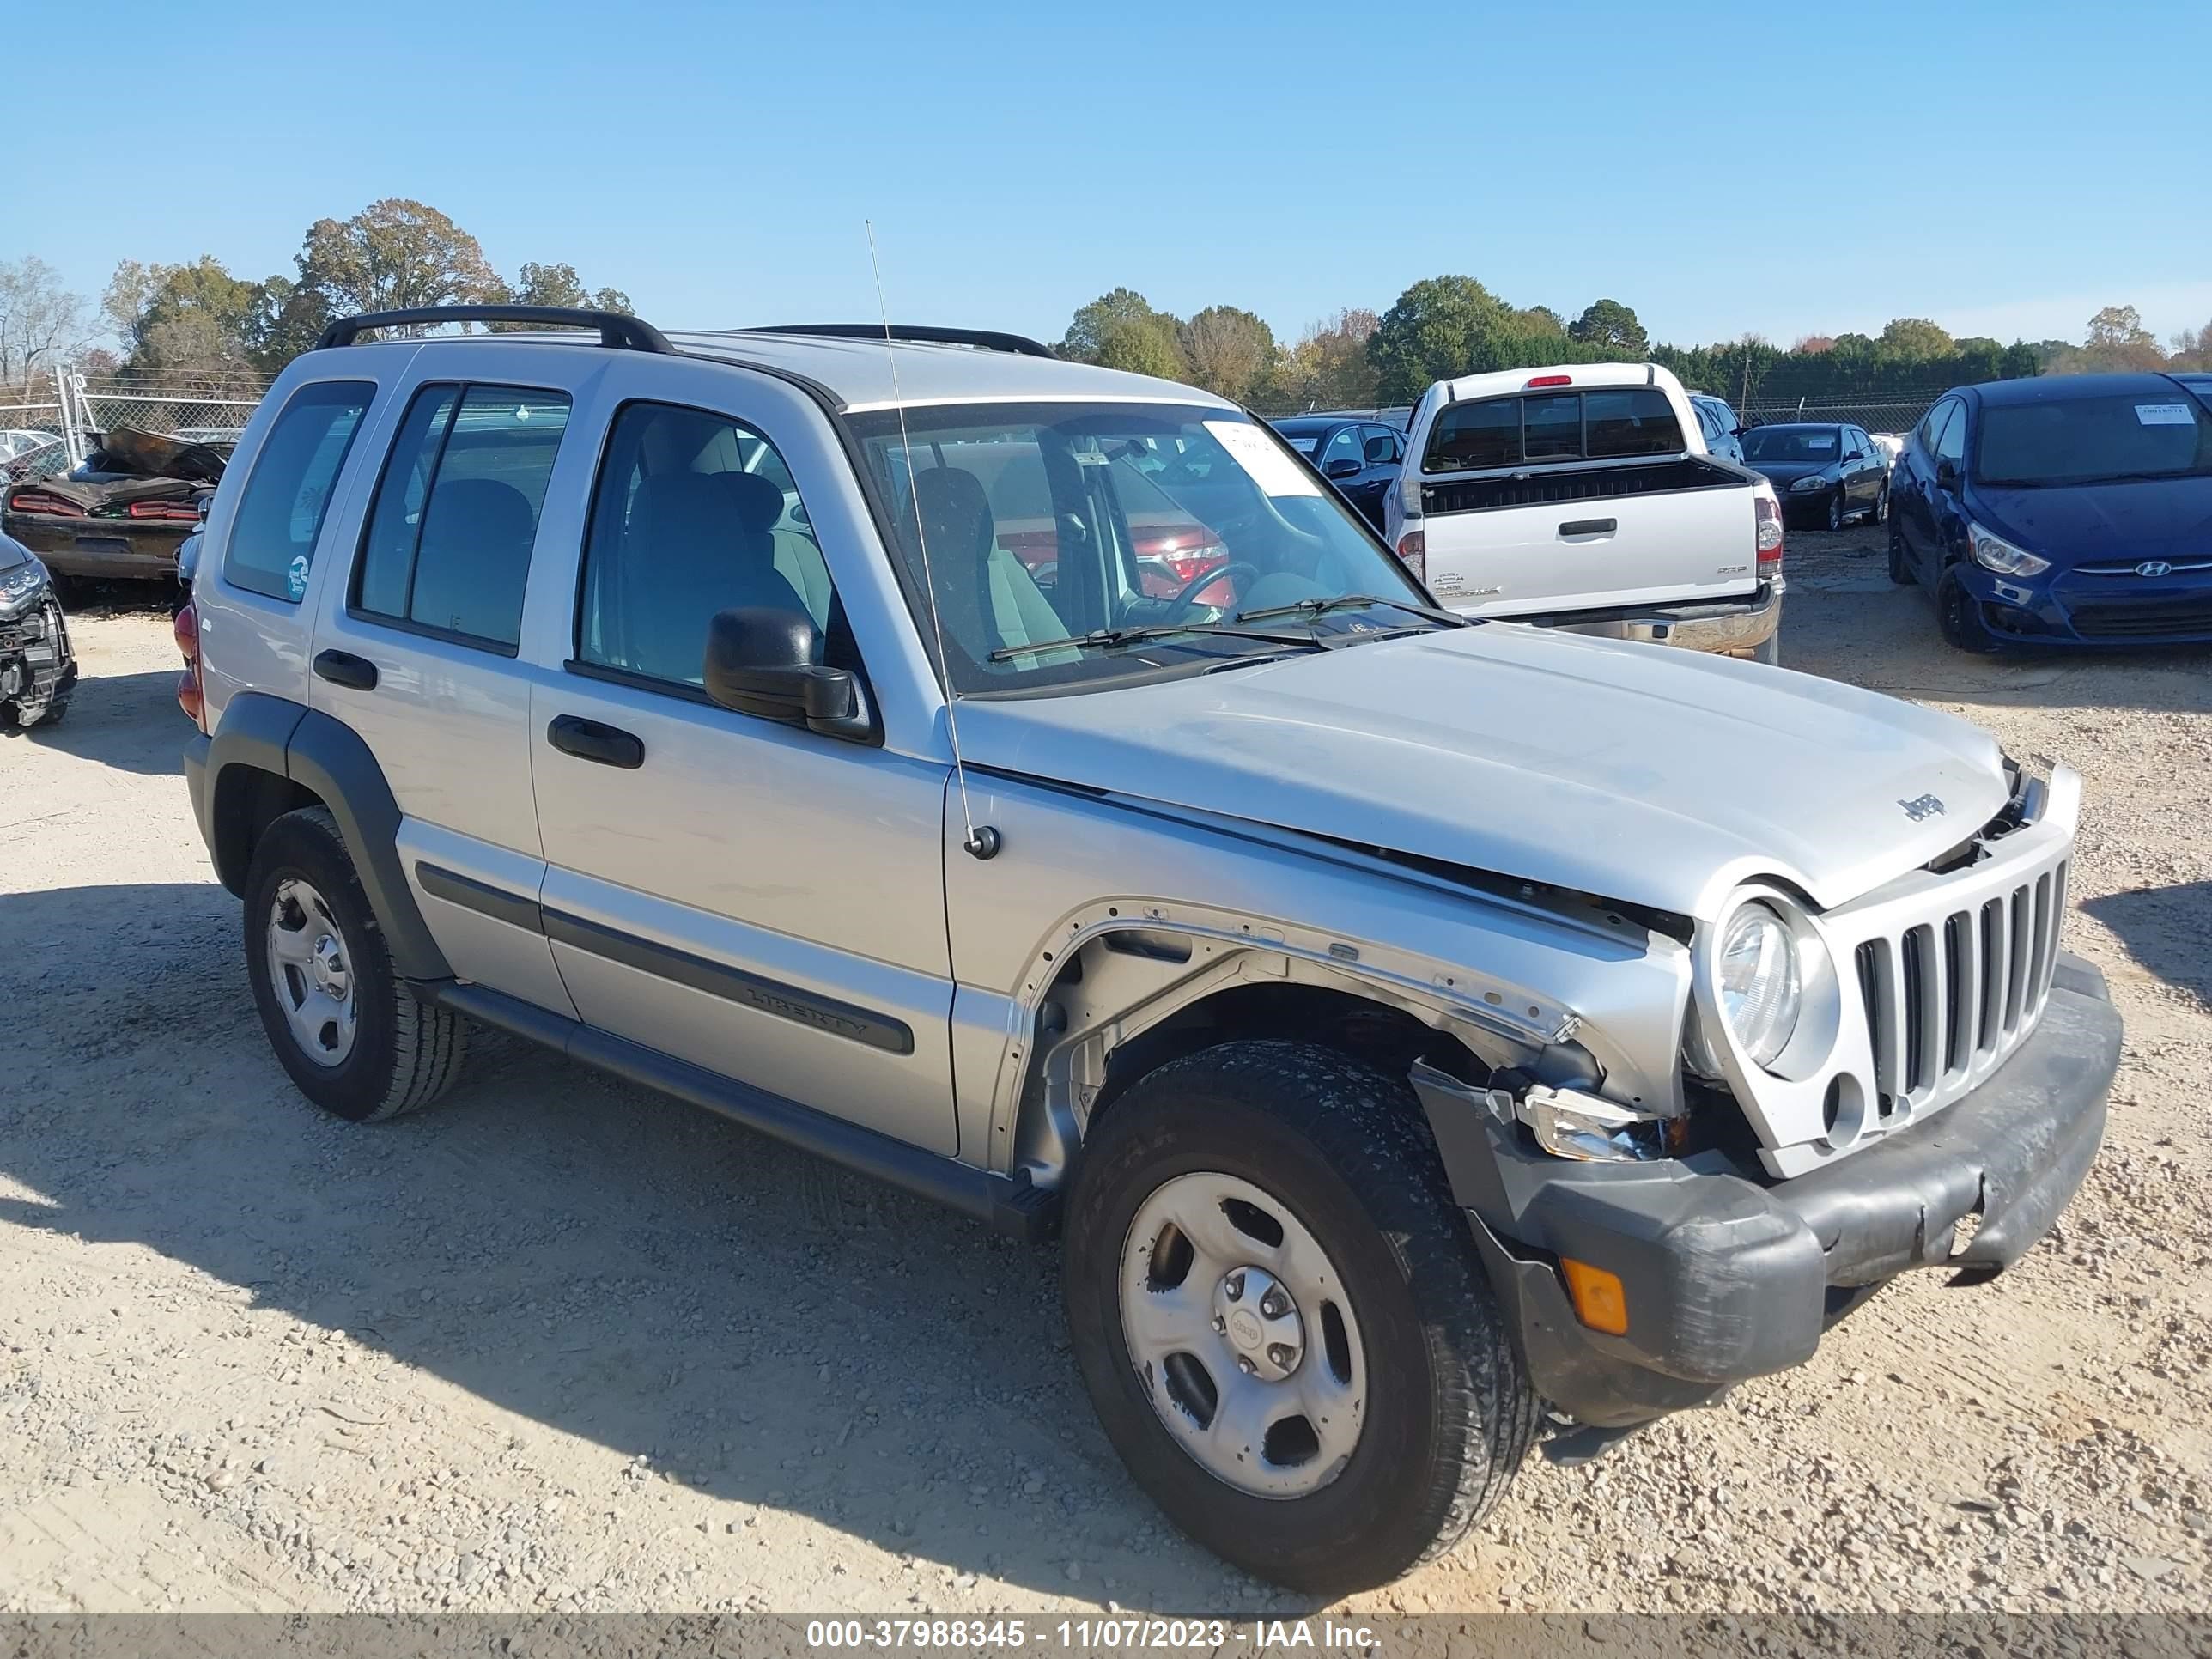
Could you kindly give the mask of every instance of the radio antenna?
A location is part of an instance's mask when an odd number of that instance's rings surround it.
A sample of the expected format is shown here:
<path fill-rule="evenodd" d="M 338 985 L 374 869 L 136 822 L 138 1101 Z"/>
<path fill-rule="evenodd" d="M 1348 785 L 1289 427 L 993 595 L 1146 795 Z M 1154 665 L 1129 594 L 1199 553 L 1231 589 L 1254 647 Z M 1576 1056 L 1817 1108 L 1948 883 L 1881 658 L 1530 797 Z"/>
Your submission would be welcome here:
<path fill-rule="evenodd" d="M 948 732 L 964 829 L 963 849 L 980 860 L 994 858 L 1002 846 L 1000 832 L 991 825 L 977 826 L 974 819 L 957 729 L 957 702 L 932 569 L 898 373 L 893 332 L 882 285 L 879 258 L 872 220 L 864 219 L 881 319 L 894 406 L 897 415 L 901 444 L 933 639 L 945 683 Z"/>

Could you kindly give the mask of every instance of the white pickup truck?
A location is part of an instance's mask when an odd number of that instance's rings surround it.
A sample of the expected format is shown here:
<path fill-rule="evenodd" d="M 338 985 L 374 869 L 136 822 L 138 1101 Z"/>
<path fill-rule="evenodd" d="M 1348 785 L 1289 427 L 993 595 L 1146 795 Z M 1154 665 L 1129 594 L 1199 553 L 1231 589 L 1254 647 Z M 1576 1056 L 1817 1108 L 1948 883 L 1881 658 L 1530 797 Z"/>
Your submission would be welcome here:
<path fill-rule="evenodd" d="M 1781 513 L 1771 487 L 1755 474 L 1710 455 L 1684 389 L 1668 371 L 1650 364 L 1583 364 L 1474 374 L 1432 385 L 1414 410 L 1402 471 L 1384 498 L 1386 533 L 1392 546 L 1443 605 L 1460 612 L 1558 626 L 1581 633 L 1671 644 L 1775 663 L 1783 591 Z"/>

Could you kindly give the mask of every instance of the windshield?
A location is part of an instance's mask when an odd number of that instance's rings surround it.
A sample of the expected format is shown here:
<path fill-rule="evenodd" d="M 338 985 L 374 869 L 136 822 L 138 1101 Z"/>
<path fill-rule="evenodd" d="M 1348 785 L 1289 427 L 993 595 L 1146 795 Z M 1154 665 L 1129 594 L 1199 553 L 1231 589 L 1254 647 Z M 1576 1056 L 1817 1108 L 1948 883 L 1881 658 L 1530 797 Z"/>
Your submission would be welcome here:
<path fill-rule="evenodd" d="M 2212 417 L 2184 391 L 2152 391 L 2008 405 L 1984 406 L 1972 473 L 1977 482 L 1989 484 L 2039 487 L 2212 473 Z"/>
<path fill-rule="evenodd" d="M 1395 559 L 1267 427 L 1227 409 L 1113 404 L 925 406 L 907 410 L 904 441 L 895 410 L 848 417 L 893 523 L 910 593 L 924 591 L 924 541 L 954 690 L 969 694 L 1023 690 L 1207 666 L 1389 631 L 1440 625 L 1394 604 L 1356 605 L 1239 624 L 1238 614 L 1361 594 L 1419 608 L 1430 603 Z"/>
<path fill-rule="evenodd" d="M 1747 461 L 1816 463 L 1824 465 L 1837 460 L 1840 451 L 1839 433 L 1833 428 L 1815 428 L 1770 427 L 1754 428 L 1744 434 L 1741 441 Z"/>

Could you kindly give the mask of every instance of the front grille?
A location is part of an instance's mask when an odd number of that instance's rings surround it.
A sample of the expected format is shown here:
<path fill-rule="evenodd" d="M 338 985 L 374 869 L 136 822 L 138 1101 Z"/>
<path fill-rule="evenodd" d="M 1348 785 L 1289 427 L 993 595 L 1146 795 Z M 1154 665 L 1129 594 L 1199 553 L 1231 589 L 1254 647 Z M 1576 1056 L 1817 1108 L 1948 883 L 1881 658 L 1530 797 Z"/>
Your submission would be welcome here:
<path fill-rule="evenodd" d="M 1877 1121 L 1886 1125 L 1960 1091 L 1960 1085 L 1994 1067 L 2035 1024 L 2055 970 L 2069 861 L 2064 859 L 1993 897 L 1859 943 L 1854 954 L 1874 1062 Z"/>
<path fill-rule="evenodd" d="M 2077 632 L 2086 639 L 2180 639 L 2212 635 L 2212 598 L 2159 602 L 2085 602 L 2069 606 L 2069 618 Z"/>

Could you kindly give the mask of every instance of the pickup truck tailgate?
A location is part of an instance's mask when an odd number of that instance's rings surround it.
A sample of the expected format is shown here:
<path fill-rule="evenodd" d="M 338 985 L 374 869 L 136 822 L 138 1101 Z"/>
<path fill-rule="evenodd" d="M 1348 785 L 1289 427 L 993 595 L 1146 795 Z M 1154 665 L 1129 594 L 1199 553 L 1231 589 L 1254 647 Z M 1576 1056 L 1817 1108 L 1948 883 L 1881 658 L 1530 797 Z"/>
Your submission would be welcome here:
<path fill-rule="evenodd" d="M 1746 475 L 1698 455 L 1642 461 L 1421 482 L 1420 490 L 1428 585 L 1443 603 L 1459 611 L 1501 617 L 1714 601 L 1752 594 L 1757 590 L 1755 483 Z"/>

